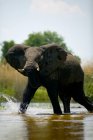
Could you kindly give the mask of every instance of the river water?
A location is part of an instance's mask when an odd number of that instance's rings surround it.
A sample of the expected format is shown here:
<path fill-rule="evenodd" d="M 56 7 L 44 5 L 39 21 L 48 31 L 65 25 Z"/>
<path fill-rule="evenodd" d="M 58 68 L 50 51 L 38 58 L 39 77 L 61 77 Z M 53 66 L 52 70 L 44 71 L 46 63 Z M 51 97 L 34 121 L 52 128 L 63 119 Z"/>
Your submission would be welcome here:
<path fill-rule="evenodd" d="M 71 114 L 55 115 L 53 115 L 51 104 L 47 103 L 31 103 L 26 113 L 27 114 L 18 114 L 18 110 L 19 104 L 14 103 L 12 102 L 8 102 L 6 109 L 4 109 L 0 110 L 0 140 L 93 140 L 93 113 L 88 113 L 87 110 L 78 104 L 71 104 Z"/>

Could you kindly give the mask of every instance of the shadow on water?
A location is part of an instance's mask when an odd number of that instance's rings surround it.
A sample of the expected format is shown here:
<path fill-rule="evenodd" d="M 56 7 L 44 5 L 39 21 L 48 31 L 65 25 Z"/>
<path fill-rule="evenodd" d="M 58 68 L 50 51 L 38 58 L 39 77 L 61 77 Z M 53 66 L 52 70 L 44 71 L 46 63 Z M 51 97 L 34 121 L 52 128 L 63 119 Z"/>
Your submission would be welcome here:
<path fill-rule="evenodd" d="M 45 140 L 92 140 L 93 138 L 93 113 L 89 113 L 85 112 L 84 108 L 78 108 L 77 105 L 72 105 L 75 106 L 74 111 L 75 112 L 76 110 L 76 114 L 60 115 L 53 115 L 51 114 L 52 110 L 49 106 L 48 104 L 40 104 L 36 103 L 38 104 L 32 104 L 27 113 L 23 115 L 17 113 L 18 105 L 17 108 L 11 111 L 1 110 L 0 113 L 0 139 L 3 140 Z M 10 106 L 11 106 L 15 105 L 11 103 Z M 8 109 L 11 110 L 11 108 Z M 50 115 L 48 114 L 49 112 L 50 114 Z M 80 109 L 80 113 L 79 111 Z M 82 113 L 81 111 L 82 109 Z"/>

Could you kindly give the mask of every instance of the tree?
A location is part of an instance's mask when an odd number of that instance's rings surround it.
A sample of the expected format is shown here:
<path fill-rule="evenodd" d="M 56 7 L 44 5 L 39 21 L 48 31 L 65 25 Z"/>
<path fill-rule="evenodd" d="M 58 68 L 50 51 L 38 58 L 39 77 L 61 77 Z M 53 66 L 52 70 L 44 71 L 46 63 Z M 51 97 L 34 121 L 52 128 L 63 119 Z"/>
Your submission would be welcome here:
<path fill-rule="evenodd" d="M 28 35 L 28 39 L 25 40 L 24 43 L 25 44 L 29 46 L 33 46 L 31 47 L 35 46 L 39 46 L 44 45 L 50 43 L 48 44 L 52 43 L 56 43 L 61 46 L 66 50 L 68 50 L 68 49 L 65 43 L 64 44 L 64 40 L 63 37 L 59 35 L 55 32 L 47 31 L 46 31 L 42 33 L 41 32 L 33 33 Z"/>
<path fill-rule="evenodd" d="M 3 60 L 9 48 L 10 48 L 15 44 L 13 40 L 9 41 L 5 41 L 2 43 L 2 47 L 1 52 L 2 50 L 2 55 L 1 60 Z"/>
<path fill-rule="evenodd" d="M 28 37 L 23 43 L 24 44 L 32 47 L 36 46 L 40 47 L 39 46 L 52 43 L 55 43 L 59 45 L 65 49 L 67 51 L 71 53 L 72 51 L 68 49 L 68 48 L 64 41 L 63 37 L 57 34 L 57 32 L 45 31 L 46 32 L 41 33 L 43 32 L 38 32 L 29 34 Z M 2 55 L 1 60 L 3 60 L 3 57 L 4 59 L 6 52 L 7 54 L 8 49 L 12 47 L 15 43 L 12 39 L 11 41 L 4 41 L 2 47 L 1 52 L 2 50 Z M 80 61 L 80 58 L 77 56 L 76 56 L 79 61 Z"/>

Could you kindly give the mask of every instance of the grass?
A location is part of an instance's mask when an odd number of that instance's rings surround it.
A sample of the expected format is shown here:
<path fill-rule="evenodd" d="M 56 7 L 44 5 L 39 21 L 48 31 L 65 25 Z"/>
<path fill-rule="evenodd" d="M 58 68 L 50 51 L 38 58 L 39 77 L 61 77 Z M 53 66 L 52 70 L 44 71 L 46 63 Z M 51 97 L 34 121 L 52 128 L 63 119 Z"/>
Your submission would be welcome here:
<path fill-rule="evenodd" d="M 34 102 L 39 102 L 37 101 L 41 102 L 39 101 L 44 102 L 48 102 L 49 100 L 49 99 L 46 89 L 44 87 L 40 87 L 36 92 L 34 98 L 31 100 Z"/>
<path fill-rule="evenodd" d="M 0 67 L 0 93 L 9 94 L 7 95 L 12 96 L 16 98 L 18 99 L 16 100 L 21 100 L 23 91 L 24 90 L 27 83 L 27 78 L 19 73 L 14 69 L 10 66 L 8 64 L 6 65 L 1 64 Z M 37 103 L 38 99 L 40 101 L 48 101 L 48 96 L 45 88 L 41 87 L 36 91 L 36 93 L 32 101 L 36 101 Z"/>
<path fill-rule="evenodd" d="M 85 79 L 84 88 L 87 96 L 93 101 L 93 63 L 92 63 L 90 64 L 89 64 L 85 66 L 84 65 Z"/>
<path fill-rule="evenodd" d="M 22 94 L 27 82 L 27 78 L 19 73 L 7 64 L 8 65 L 0 64 L 0 93 L 9 94 L 7 95 L 12 96 L 16 98 L 18 99 L 16 100 L 20 100 L 22 98 Z M 90 97 L 88 98 L 92 98 L 90 99 L 93 100 L 93 64 L 88 65 L 84 66 L 85 78 L 84 88 L 85 90 L 86 95 Z M 45 88 L 41 87 L 36 91 L 36 93 L 32 101 L 35 102 L 39 102 L 37 101 L 45 102 L 49 101 L 49 99 Z"/>
<path fill-rule="evenodd" d="M 0 92 L 7 94 L 11 96 L 14 96 L 19 98 L 20 100 L 20 97 L 23 91 L 26 84 L 27 78 L 22 75 L 18 73 L 18 72 L 8 65 L 2 65 L 1 63 L 0 68 Z"/>
<path fill-rule="evenodd" d="M 0 110 L 2 110 L 6 108 L 2 106 L 1 107 L 0 105 Z"/>
<path fill-rule="evenodd" d="M 88 63 L 90 64 L 86 64 L 83 68 L 84 71 L 86 75 L 88 75 L 93 76 L 93 63 Z"/>

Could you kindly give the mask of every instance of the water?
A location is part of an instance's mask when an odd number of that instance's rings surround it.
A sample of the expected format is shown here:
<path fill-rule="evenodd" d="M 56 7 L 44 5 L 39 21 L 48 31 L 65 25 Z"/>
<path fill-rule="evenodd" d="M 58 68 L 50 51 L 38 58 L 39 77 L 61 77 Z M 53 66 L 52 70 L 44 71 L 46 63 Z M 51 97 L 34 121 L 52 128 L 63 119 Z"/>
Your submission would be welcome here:
<path fill-rule="evenodd" d="M 78 104 L 71 104 L 71 114 L 55 115 L 53 115 L 51 104 L 47 103 L 31 103 L 26 113 L 27 114 L 18 114 L 18 110 L 19 104 L 18 104 L 8 96 L 7 99 L 8 97 L 7 103 L 4 103 L 3 106 L 5 106 L 5 109 L 0 110 L 0 140 L 93 140 L 93 113 L 88 113 L 87 110 Z M 6 98 L 6 95 L 5 97 L 2 98 Z"/>

